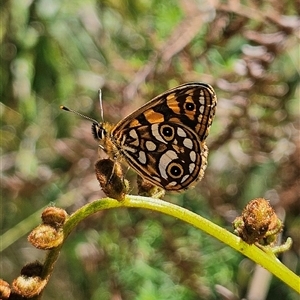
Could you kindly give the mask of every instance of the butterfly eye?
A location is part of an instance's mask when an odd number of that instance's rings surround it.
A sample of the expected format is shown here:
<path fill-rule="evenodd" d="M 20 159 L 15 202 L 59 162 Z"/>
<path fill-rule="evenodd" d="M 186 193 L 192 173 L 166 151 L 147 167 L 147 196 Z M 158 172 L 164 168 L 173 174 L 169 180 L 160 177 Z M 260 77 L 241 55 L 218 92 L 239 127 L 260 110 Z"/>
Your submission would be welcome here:
<path fill-rule="evenodd" d="M 92 126 L 92 133 L 95 139 L 98 140 L 103 140 L 107 133 L 105 129 L 103 128 L 101 124 L 97 123 L 93 123 Z"/>

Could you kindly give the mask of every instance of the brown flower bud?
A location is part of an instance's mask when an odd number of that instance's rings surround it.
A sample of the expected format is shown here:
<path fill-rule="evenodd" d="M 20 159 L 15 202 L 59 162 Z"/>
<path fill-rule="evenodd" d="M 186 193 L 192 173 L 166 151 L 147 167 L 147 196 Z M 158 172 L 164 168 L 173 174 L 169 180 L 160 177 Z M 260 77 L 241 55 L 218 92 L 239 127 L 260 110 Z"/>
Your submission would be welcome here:
<path fill-rule="evenodd" d="M 11 293 L 11 289 L 9 284 L 5 281 L 1 279 L 0 280 L 0 299 L 8 299 Z"/>
<path fill-rule="evenodd" d="M 22 268 L 20 274 L 28 277 L 35 276 L 40 276 L 42 273 L 43 268 L 43 264 L 38 261 L 35 261 L 35 262 L 27 264 Z"/>
<path fill-rule="evenodd" d="M 42 224 L 37 227 L 30 233 L 28 237 L 28 241 L 34 246 L 39 249 L 49 250 L 58 246 L 63 243 L 64 237 L 63 230 L 54 228 L 54 227 L 44 224 Z"/>
<path fill-rule="evenodd" d="M 21 271 L 21 275 L 19 276 L 13 281 L 12 286 L 12 292 L 22 296 L 25 297 L 30 298 L 39 295 L 46 285 L 48 280 L 46 279 L 42 279 L 40 276 L 42 272 L 43 266 L 40 262 L 35 262 L 27 265 L 23 267 Z"/>
<path fill-rule="evenodd" d="M 53 207 L 48 207 L 43 211 L 42 215 L 42 219 L 43 223 L 54 227 L 57 228 L 61 228 L 64 223 L 68 215 L 66 211 L 60 208 L 55 207 L 51 206 Z"/>
<path fill-rule="evenodd" d="M 236 218 L 233 223 L 233 226 L 235 230 L 235 233 L 239 235 L 246 243 L 252 244 L 257 242 L 263 245 L 269 245 L 273 243 L 276 239 L 278 234 L 282 231 L 283 225 L 270 205 L 268 201 L 263 198 L 256 198 L 248 203 L 248 204 L 243 211 L 241 216 Z"/>
<path fill-rule="evenodd" d="M 42 280 L 41 278 L 37 276 L 29 277 L 23 276 L 19 276 L 13 281 L 12 286 L 12 291 L 15 293 L 20 295 L 24 297 L 30 298 L 39 295 L 40 293 L 44 288 L 47 283 L 47 281 L 46 280 Z"/>

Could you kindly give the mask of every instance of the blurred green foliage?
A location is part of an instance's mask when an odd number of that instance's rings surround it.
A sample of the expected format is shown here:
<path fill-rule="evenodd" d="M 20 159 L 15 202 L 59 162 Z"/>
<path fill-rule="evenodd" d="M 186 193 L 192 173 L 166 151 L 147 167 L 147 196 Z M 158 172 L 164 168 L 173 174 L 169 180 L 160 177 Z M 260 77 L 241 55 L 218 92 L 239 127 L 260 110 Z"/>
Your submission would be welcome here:
<path fill-rule="evenodd" d="M 23 234 L 32 229 L 30 219 L 22 224 L 23 230 L 19 230 L 17 224 L 31 215 L 34 224 L 42 207 L 54 203 L 71 213 L 87 202 L 103 196 L 94 175 L 93 166 L 98 157 L 97 144 L 91 135 L 89 122 L 59 110 L 59 105 L 63 104 L 99 120 L 100 113 L 97 90 L 102 89 L 105 121 L 116 122 L 148 100 L 169 88 L 188 81 L 205 81 L 215 88 L 219 100 L 216 118 L 207 143 L 210 149 L 209 164 L 205 177 L 195 188 L 181 194 L 168 194 L 165 198 L 202 215 L 231 230 L 231 222 L 248 201 L 256 197 L 266 197 L 275 207 L 284 209 L 286 216 L 284 237 L 292 236 L 294 243 L 292 250 L 281 257 L 288 267 L 299 273 L 300 225 L 299 171 L 300 165 L 299 112 L 299 5 L 294 1 L 221 1 L 125 1 L 5 0 L 0 3 L 0 17 L 1 171 L 1 234 L 17 227 L 17 241 L 8 235 L 8 247 L 1 253 L 0 272 L 3 279 L 9 281 L 16 277 L 24 263 L 38 259 L 43 260 L 44 253 L 33 249 Z M 148 211 L 119 209 L 96 214 L 80 224 L 64 246 L 59 261 L 42 299 L 221 299 L 214 286 L 221 284 L 240 298 L 245 297 L 253 266 L 237 253 L 195 229 L 172 218 Z M 297 295 L 274 278 L 267 299 L 297 299 Z M 135 193 L 134 174 L 129 171 L 128 175 Z"/>

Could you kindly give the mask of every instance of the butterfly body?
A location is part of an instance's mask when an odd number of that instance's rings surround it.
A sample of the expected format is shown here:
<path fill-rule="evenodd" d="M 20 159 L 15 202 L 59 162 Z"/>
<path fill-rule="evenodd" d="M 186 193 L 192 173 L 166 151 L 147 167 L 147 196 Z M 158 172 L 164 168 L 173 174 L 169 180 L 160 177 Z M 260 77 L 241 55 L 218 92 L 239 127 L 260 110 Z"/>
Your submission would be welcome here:
<path fill-rule="evenodd" d="M 203 177 L 207 164 L 208 149 L 204 141 L 208 134 L 215 114 L 217 99 L 213 88 L 207 84 L 194 82 L 184 84 L 169 90 L 153 99 L 126 117 L 114 126 L 104 123 L 93 123 L 92 130 L 94 136 L 99 142 L 101 148 L 113 159 L 123 159 L 145 180 L 166 190 L 177 191 L 187 188 Z"/>

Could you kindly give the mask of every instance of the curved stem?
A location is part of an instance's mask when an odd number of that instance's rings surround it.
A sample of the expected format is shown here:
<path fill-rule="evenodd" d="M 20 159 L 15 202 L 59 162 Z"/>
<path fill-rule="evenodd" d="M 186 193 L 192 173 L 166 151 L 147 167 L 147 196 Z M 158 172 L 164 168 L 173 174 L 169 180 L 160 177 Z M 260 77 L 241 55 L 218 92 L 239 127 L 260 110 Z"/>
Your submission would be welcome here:
<path fill-rule="evenodd" d="M 90 215 L 101 210 L 121 207 L 136 208 L 143 208 L 156 211 L 175 217 L 200 229 L 214 237 L 238 251 L 266 269 L 277 277 L 297 292 L 300 293 L 300 278 L 279 261 L 273 253 L 269 252 L 267 253 L 256 246 L 247 244 L 238 237 L 208 220 L 184 208 L 162 200 L 138 196 L 127 195 L 125 200 L 120 202 L 110 198 L 106 198 L 97 200 L 82 207 L 68 218 L 64 225 L 64 231 L 65 239 L 76 226 L 81 221 Z M 48 255 L 48 257 L 50 264 L 47 264 L 47 258 L 45 264 L 44 275 L 53 269 L 53 264 L 56 260 L 59 254 L 60 246 L 59 249 L 53 249 Z M 51 254 L 52 251 L 56 251 L 55 252 Z"/>

